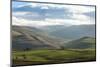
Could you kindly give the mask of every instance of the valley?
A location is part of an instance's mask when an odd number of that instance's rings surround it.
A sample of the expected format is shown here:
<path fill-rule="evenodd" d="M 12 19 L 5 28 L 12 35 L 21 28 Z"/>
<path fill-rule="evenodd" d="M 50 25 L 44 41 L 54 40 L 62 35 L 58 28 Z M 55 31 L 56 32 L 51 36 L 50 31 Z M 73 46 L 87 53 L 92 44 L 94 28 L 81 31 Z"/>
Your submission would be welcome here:
<path fill-rule="evenodd" d="M 54 35 L 51 35 L 52 32 L 54 32 L 54 31 L 52 31 L 52 29 L 50 30 L 50 28 L 46 30 L 46 29 L 45 30 L 44 29 L 35 28 L 35 27 L 28 27 L 28 26 L 16 26 L 14 25 L 14 26 L 12 26 L 12 47 L 13 49 L 12 50 L 14 50 L 12 51 L 13 59 L 12 60 L 13 60 L 13 64 L 14 66 L 20 66 L 21 65 L 22 66 L 22 65 L 53 64 L 53 63 L 55 64 L 56 63 L 84 62 L 85 61 L 86 62 L 86 61 L 95 61 L 96 60 L 96 53 L 95 52 L 96 52 L 95 48 L 96 48 L 96 42 L 95 42 L 96 40 L 95 40 L 95 37 L 93 32 L 95 31 L 91 30 L 91 28 L 88 29 L 86 27 L 87 31 L 86 30 L 84 30 L 84 35 L 83 34 L 81 34 L 81 38 L 79 32 L 76 29 L 77 35 L 79 35 L 79 36 L 76 36 L 76 34 L 74 33 L 73 34 L 70 34 L 73 35 L 73 39 L 69 38 L 70 40 L 67 39 L 67 38 L 60 38 L 60 35 L 58 36 L 55 35 L 55 36 Z M 61 32 L 59 31 L 59 33 L 56 33 L 58 35 L 60 33 L 60 34 L 63 34 L 61 36 L 64 35 L 66 37 L 64 32 Z M 66 29 L 65 31 L 66 31 L 66 33 L 69 33 L 69 31 Z M 65 29 L 64 27 L 60 27 L 62 29 L 64 28 Z M 55 29 L 59 29 L 60 30 L 59 27 Z M 85 28 L 84 26 L 82 30 Z M 91 30 L 90 32 L 88 32 L 89 30 Z M 83 32 L 80 32 L 80 33 L 83 33 Z M 70 29 L 71 32 L 72 30 Z M 80 27 L 82 27 L 81 25 Z M 66 34 L 67 36 L 68 34 Z M 55 30 L 58 31 L 58 30 Z M 70 28 L 68 27 L 68 28 Z M 88 34 L 86 35 L 86 34 Z M 90 35 L 90 34 L 92 34 Z M 75 29 L 75 28 L 74 29 Z M 48 30 L 48 31 L 47 30 Z M 50 31 L 49 30 L 50 30 Z M 68 31 L 68 32 L 67 32 Z M 75 31 L 74 31 L 75 32 Z M 85 32 L 86 32 L 86 33 Z M 88 35 L 89 34 L 89 35 Z M 70 35 L 69 36 L 70 36 Z"/>

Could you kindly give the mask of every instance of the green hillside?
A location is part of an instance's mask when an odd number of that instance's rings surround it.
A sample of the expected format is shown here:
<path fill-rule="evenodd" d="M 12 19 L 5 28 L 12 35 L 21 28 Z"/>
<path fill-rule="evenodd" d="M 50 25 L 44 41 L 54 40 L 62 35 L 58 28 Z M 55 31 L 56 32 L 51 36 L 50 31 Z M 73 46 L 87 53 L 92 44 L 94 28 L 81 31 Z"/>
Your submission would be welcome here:
<path fill-rule="evenodd" d="M 95 45 L 96 45 L 95 42 L 95 38 L 91 37 L 84 37 L 77 39 L 74 40 L 69 42 L 60 40 L 53 37 L 49 35 L 45 32 L 39 29 L 33 27 L 19 26 L 12 26 L 12 47 L 13 51 L 12 52 L 12 56 L 13 66 L 28 65 L 46 64 L 60 63 L 64 63 L 79 62 L 90 61 L 94 61 L 96 60 Z M 68 43 L 65 43 L 66 42 Z"/>
<path fill-rule="evenodd" d="M 69 42 L 64 44 L 64 47 L 70 49 L 95 49 L 95 44 L 96 46 L 95 39 L 96 38 L 90 37 L 82 37 L 82 38 L 75 40 Z"/>
<path fill-rule="evenodd" d="M 48 36 L 46 33 L 39 30 L 35 28 L 31 28 L 22 26 L 23 27 L 17 26 L 13 26 L 12 29 L 12 37 L 13 41 L 12 39 L 12 45 L 13 49 L 18 50 L 16 49 L 20 50 L 21 48 L 21 50 L 30 49 L 41 49 L 45 48 L 52 49 L 56 49 L 60 48 L 59 40 L 56 39 Z"/>

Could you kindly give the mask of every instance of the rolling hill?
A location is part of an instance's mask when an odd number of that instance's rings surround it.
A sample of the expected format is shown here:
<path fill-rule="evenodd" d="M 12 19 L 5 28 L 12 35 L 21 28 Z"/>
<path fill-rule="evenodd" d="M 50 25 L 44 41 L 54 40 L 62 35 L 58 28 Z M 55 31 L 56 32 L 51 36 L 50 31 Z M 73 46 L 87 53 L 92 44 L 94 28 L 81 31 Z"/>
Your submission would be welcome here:
<path fill-rule="evenodd" d="M 32 27 L 22 26 L 12 26 L 12 45 L 13 49 L 20 49 L 18 50 L 23 49 L 21 50 L 30 49 L 45 49 L 43 48 L 50 49 L 57 49 L 62 48 L 61 46 L 65 45 L 64 48 L 76 48 L 74 49 L 78 48 L 76 49 L 85 48 L 91 48 L 89 47 L 93 48 L 95 45 L 95 29 L 94 27 L 96 26 L 92 25 L 78 25 L 80 26 L 76 26 L 66 27 L 68 28 L 61 26 L 63 27 L 59 27 L 61 28 L 59 29 L 58 25 L 56 29 L 58 30 L 52 32 L 48 32 L 43 30 Z M 62 39 L 66 38 L 65 40 L 61 40 L 54 37 L 52 36 L 55 36 L 59 38 L 60 37 L 64 38 Z M 70 42 L 66 39 L 70 39 L 71 40 Z M 85 41 L 86 40 L 88 41 Z"/>
<path fill-rule="evenodd" d="M 12 51 L 13 59 L 12 57 L 13 65 L 14 66 L 32 65 L 43 64 L 60 63 L 78 62 L 87 61 L 95 61 L 96 59 L 95 42 L 95 38 L 86 36 L 78 39 L 73 40 L 69 42 L 63 43 L 60 42 L 61 40 L 54 38 L 51 36 L 50 36 L 45 32 L 39 29 L 33 27 L 19 26 L 12 26 L 12 45 L 13 53 Z"/>
<path fill-rule="evenodd" d="M 43 32 L 40 30 L 32 27 L 31 29 L 31 27 L 19 26 L 12 26 L 12 48 L 16 50 L 23 50 L 28 49 L 26 50 L 31 49 L 40 49 L 47 48 L 52 49 L 50 48 L 54 49 L 52 48 L 56 49 L 60 48 L 59 44 L 59 40 L 56 39 L 48 36 L 45 32 Z"/>
<path fill-rule="evenodd" d="M 95 44 L 96 46 L 95 39 L 96 38 L 90 37 L 82 37 L 82 38 L 68 42 L 67 44 L 66 42 L 64 47 L 70 49 L 95 49 Z"/>

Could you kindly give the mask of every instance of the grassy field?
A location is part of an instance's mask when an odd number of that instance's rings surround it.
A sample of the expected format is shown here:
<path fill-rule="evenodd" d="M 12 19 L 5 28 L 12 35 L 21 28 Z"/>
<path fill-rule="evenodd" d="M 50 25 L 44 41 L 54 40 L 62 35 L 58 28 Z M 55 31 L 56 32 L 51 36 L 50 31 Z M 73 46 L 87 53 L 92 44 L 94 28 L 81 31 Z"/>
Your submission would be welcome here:
<path fill-rule="evenodd" d="M 96 59 L 95 54 L 95 50 L 93 49 L 80 49 L 82 50 L 78 49 L 71 49 L 57 50 L 49 50 L 45 49 L 43 50 L 42 48 L 41 50 L 37 50 L 25 51 L 13 51 L 12 55 L 13 53 L 13 65 L 33 65 L 42 64 L 46 64 L 61 63 L 65 63 L 74 62 L 89 61 L 95 61 Z"/>

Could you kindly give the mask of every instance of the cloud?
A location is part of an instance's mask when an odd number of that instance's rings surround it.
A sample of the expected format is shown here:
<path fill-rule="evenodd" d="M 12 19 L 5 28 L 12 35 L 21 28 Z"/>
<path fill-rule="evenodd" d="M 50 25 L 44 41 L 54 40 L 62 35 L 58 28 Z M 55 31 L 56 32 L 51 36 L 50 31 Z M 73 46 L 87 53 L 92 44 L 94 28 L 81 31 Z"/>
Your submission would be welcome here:
<path fill-rule="evenodd" d="M 13 12 L 12 15 L 18 18 L 20 18 L 30 20 L 35 20 L 33 21 L 38 20 L 43 20 L 44 18 L 44 16 L 43 15 L 36 12 L 22 12 L 18 11 L 20 12 Z"/>
<path fill-rule="evenodd" d="M 96 18 L 95 17 L 95 11 L 91 11 L 91 12 L 82 13 L 85 15 L 91 18 L 92 19 Z"/>
<path fill-rule="evenodd" d="M 70 5 L 69 8 L 70 11 L 74 13 L 80 13 L 78 14 L 88 12 L 95 11 L 95 7 L 88 6 L 84 6 L 74 5 Z"/>
<path fill-rule="evenodd" d="M 54 22 L 50 19 L 46 19 L 45 21 L 33 21 L 24 19 L 18 18 L 17 18 L 13 16 L 12 19 L 12 23 L 13 21 L 12 25 L 16 25 L 27 26 L 35 26 L 33 27 L 37 26 L 35 27 L 40 26 L 53 25 L 62 25 L 62 23 L 58 22 Z M 51 23 L 51 21 L 52 21 L 52 22 Z"/>
<path fill-rule="evenodd" d="M 25 24 L 22 19 L 19 19 L 15 17 L 12 17 L 12 25 L 23 25 L 24 27 Z"/>
<path fill-rule="evenodd" d="M 45 6 L 43 7 L 40 8 L 42 9 L 49 9 L 49 7 Z"/>
<path fill-rule="evenodd" d="M 38 25 L 36 26 L 52 25 L 74 25 L 89 24 L 94 24 L 95 22 L 95 17 L 94 19 L 95 12 L 94 14 L 95 10 L 95 7 L 90 6 L 86 6 L 72 5 L 68 5 L 52 4 L 45 4 L 41 3 L 43 4 L 37 3 L 30 3 L 24 4 L 26 3 L 22 3 L 18 4 L 18 6 L 14 7 L 13 8 L 13 14 L 12 12 L 13 18 L 13 24 L 18 25 L 23 25 L 34 26 Z M 20 3 L 18 2 L 13 2 L 16 3 Z"/>
<path fill-rule="evenodd" d="M 58 19 L 63 18 L 70 18 L 70 15 L 68 14 L 72 14 L 71 13 L 67 11 L 67 14 L 66 11 L 64 8 L 59 8 L 53 9 L 55 8 L 49 8 L 45 6 L 46 7 L 36 7 L 32 8 L 31 6 L 31 8 L 28 6 L 26 6 L 24 7 L 12 9 L 15 10 L 13 12 L 13 16 L 19 17 L 23 17 L 24 19 L 27 18 L 25 19 L 36 20 L 44 20 L 46 18 L 53 18 L 57 19 L 60 18 Z"/>
<path fill-rule="evenodd" d="M 85 20 L 81 21 L 83 20 L 80 20 L 76 19 L 78 20 L 70 19 L 52 19 L 46 18 L 45 21 L 33 21 L 25 19 L 24 19 L 13 17 L 12 21 L 13 23 L 13 25 L 17 25 L 26 26 L 30 26 L 37 27 L 42 26 L 55 25 L 66 25 L 64 26 L 76 25 L 89 24 L 94 24 L 94 21 L 89 20 Z"/>
<path fill-rule="evenodd" d="M 14 4 L 16 8 L 26 6 L 30 6 L 34 8 L 35 7 L 39 7 L 44 8 L 42 7 L 50 8 L 48 7 L 53 8 L 68 8 L 72 10 L 73 13 L 73 11 L 78 12 L 83 12 L 94 11 L 95 9 L 93 8 L 96 8 L 92 6 L 88 6 L 78 5 L 68 5 L 70 4 L 66 5 L 57 4 L 53 4 L 39 3 L 35 3 L 27 2 L 29 3 L 25 2 L 13 2 L 13 6 L 14 6 Z M 16 4 L 18 5 L 16 7 L 15 3 Z"/>
<path fill-rule="evenodd" d="M 72 19 L 77 20 L 84 21 L 85 20 L 89 20 L 89 17 L 85 15 L 81 14 L 73 14 L 72 17 Z"/>

